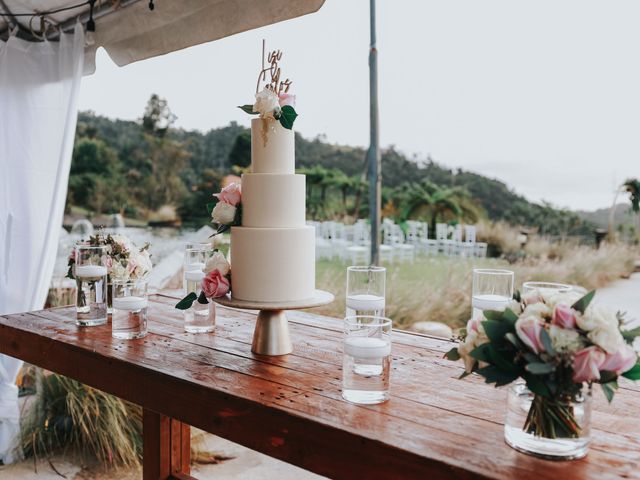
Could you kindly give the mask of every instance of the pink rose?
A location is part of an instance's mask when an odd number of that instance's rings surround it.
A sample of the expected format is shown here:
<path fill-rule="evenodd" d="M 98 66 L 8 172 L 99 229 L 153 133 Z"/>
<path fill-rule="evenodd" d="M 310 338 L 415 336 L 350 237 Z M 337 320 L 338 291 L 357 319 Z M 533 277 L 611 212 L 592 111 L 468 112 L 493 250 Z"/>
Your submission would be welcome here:
<path fill-rule="evenodd" d="M 290 107 L 295 107 L 295 99 L 296 99 L 295 95 L 287 93 L 281 93 L 279 96 L 279 103 L 280 107 L 287 105 L 292 106 Z"/>
<path fill-rule="evenodd" d="M 226 295 L 229 290 L 230 286 L 229 280 L 221 274 L 219 270 L 215 269 L 210 272 L 203 278 L 201 286 L 202 290 L 207 298 L 217 298 Z"/>
<path fill-rule="evenodd" d="M 600 368 L 605 360 L 606 355 L 601 349 L 595 346 L 590 346 L 579 351 L 575 354 L 573 362 L 573 381 L 576 383 L 580 383 L 588 381 L 592 381 L 600 379 Z"/>
<path fill-rule="evenodd" d="M 110 256 L 106 255 L 103 255 L 101 259 L 102 264 L 109 269 L 111 269 L 113 264 L 113 260 Z"/>
<path fill-rule="evenodd" d="M 480 315 L 475 318 L 470 319 L 467 324 L 466 329 L 468 333 L 471 332 L 480 333 L 481 323 L 484 319 L 482 315 Z"/>
<path fill-rule="evenodd" d="M 536 290 L 526 294 L 523 298 L 523 300 L 526 305 L 532 305 L 534 304 L 543 302 L 543 298 L 537 290 Z"/>
<path fill-rule="evenodd" d="M 135 259 L 131 258 L 128 261 L 127 270 L 129 274 L 131 276 L 138 265 L 138 264 Z"/>
<path fill-rule="evenodd" d="M 522 317 L 518 319 L 515 326 L 517 335 L 522 342 L 537 354 L 544 350 L 544 347 L 540 338 L 540 335 L 543 328 L 543 321 L 535 316 L 529 316 L 525 317 Z"/>
<path fill-rule="evenodd" d="M 239 183 L 232 183 L 227 186 L 223 188 L 221 192 L 212 196 L 219 198 L 220 201 L 236 207 L 240 204 L 241 200 L 241 187 Z"/>
<path fill-rule="evenodd" d="M 569 306 L 562 304 L 557 304 L 553 312 L 552 323 L 563 328 L 570 329 L 574 329 L 576 326 L 576 317 L 573 309 Z"/>
<path fill-rule="evenodd" d="M 624 346 L 612 354 L 606 354 L 604 361 L 599 367 L 601 371 L 610 371 L 619 375 L 631 369 L 636 363 L 638 359 L 636 352 L 630 345 L 626 344 Z"/>

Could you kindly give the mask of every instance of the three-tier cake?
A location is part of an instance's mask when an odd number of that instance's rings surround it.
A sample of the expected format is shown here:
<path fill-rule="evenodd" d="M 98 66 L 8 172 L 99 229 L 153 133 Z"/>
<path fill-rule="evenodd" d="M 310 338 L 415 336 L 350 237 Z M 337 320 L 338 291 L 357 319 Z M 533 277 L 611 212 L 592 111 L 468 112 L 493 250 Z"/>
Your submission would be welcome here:
<path fill-rule="evenodd" d="M 305 225 L 306 202 L 305 175 L 295 174 L 295 136 L 293 130 L 285 128 L 277 121 L 267 118 L 254 118 L 251 123 L 252 146 L 251 153 L 251 173 L 243 173 L 241 182 L 242 198 L 242 215 L 241 226 L 231 227 L 231 261 L 232 267 L 231 288 L 233 299 L 257 302 L 292 302 L 313 298 L 315 290 L 315 227 Z"/>

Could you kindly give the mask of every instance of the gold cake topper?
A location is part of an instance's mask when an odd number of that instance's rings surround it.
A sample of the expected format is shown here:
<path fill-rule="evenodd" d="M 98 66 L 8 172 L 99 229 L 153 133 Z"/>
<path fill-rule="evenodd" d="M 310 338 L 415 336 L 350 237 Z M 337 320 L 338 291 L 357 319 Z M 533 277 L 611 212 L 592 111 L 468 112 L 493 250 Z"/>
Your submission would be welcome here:
<path fill-rule="evenodd" d="M 279 64 L 283 54 L 282 50 L 275 50 L 271 52 L 265 57 L 265 44 L 265 40 L 263 38 L 262 51 L 262 68 L 259 74 L 256 89 L 256 94 L 260 89 L 260 83 L 267 80 L 267 73 L 270 73 L 270 81 L 263 87 L 274 91 L 278 96 L 282 93 L 288 93 L 288 92 L 292 82 L 288 77 L 285 81 L 280 81 L 281 71 Z M 265 68 L 265 58 L 269 64 Z"/>

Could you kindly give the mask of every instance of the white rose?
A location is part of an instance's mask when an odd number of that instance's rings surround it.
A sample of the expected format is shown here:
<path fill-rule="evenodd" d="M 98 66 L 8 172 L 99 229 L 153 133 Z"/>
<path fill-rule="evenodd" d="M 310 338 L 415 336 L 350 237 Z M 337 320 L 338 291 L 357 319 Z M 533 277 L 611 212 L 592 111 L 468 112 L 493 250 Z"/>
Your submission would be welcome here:
<path fill-rule="evenodd" d="M 523 310 L 522 307 L 523 307 L 522 303 L 512 299 L 509 304 L 507 308 L 508 308 L 512 311 L 517 315 L 521 314 Z"/>
<path fill-rule="evenodd" d="M 280 108 L 279 99 L 275 92 L 266 88 L 255 95 L 256 101 L 253 107 L 253 111 L 259 113 L 261 118 L 275 118 L 275 114 L 280 112 Z"/>
<path fill-rule="evenodd" d="M 553 348 L 559 351 L 563 351 L 574 352 L 583 348 L 584 344 L 582 338 L 578 332 L 574 330 L 562 328 L 552 324 L 549 330 L 549 335 L 551 339 Z"/>
<path fill-rule="evenodd" d="M 458 347 L 458 352 L 464 363 L 466 372 L 471 373 L 475 365 L 477 360 L 471 357 L 470 354 L 476 347 L 476 343 L 478 334 L 474 331 L 468 333 L 466 338 L 464 342 L 460 343 Z"/>
<path fill-rule="evenodd" d="M 614 312 L 603 304 L 591 304 L 586 310 L 583 315 L 577 315 L 576 321 L 579 328 L 588 332 L 600 328 L 611 329 L 615 328 L 617 331 L 619 322 Z"/>
<path fill-rule="evenodd" d="M 588 333 L 588 338 L 595 344 L 610 354 L 617 352 L 625 343 L 621 333 L 617 328 L 605 327 L 601 327 L 593 330 Z"/>
<path fill-rule="evenodd" d="M 204 270 L 205 274 L 207 274 L 214 270 L 218 270 L 222 276 L 226 276 L 230 270 L 230 266 L 224 255 L 221 252 L 217 251 L 207 260 L 206 265 Z"/>
<path fill-rule="evenodd" d="M 542 292 L 542 297 L 544 301 L 549 307 L 552 311 L 557 304 L 562 304 L 567 306 L 571 306 L 580 299 L 583 295 L 573 291 L 560 293 L 551 291 L 549 292 Z"/>
<path fill-rule="evenodd" d="M 552 310 L 549 306 L 544 303 L 535 303 L 527 306 L 524 310 L 522 317 L 529 316 L 533 316 L 544 320 L 545 319 L 550 318 L 552 314 Z"/>
<path fill-rule="evenodd" d="M 223 225 L 229 225 L 233 223 L 236 215 L 236 207 L 227 203 L 219 201 L 215 206 L 212 212 L 212 218 L 215 223 Z"/>
<path fill-rule="evenodd" d="M 111 275 L 112 279 L 127 280 L 129 277 L 128 269 L 119 262 L 114 261 L 111 270 Z"/>

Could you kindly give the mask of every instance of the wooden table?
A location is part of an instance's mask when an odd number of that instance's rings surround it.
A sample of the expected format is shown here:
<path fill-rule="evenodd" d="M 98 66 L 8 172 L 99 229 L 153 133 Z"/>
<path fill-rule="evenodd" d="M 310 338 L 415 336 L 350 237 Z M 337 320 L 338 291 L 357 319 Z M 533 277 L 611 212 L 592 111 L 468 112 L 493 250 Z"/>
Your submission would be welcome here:
<path fill-rule="evenodd" d="M 259 357 L 250 352 L 255 313 L 218 308 L 216 334 L 184 334 L 181 313 L 173 308 L 175 298 L 155 295 L 150 304 L 149 336 L 132 342 L 112 339 L 109 326 L 76 328 L 74 308 L 68 307 L 0 317 L 0 351 L 75 379 L 144 407 L 144 479 L 189 478 L 189 424 L 276 458 L 335 479 L 438 479 L 442 478 L 559 479 L 600 479 L 640 478 L 640 386 L 624 381 L 613 405 L 607 405 L 600 392 L 596 392 L 592 449 L 586 459 L 569 462 L 546 461 L 516 452 L 503 442 L 503 420 L 506 391 L 483 384 L 480 378 L 456 379 L 462 371 L 461 365 L 441 358 L 452 343 L 406 332 L 393 333 L 392 398 L 386 405 L 354 406 L 341 400 L 341 325 L 338 320 L 304 313 L 289 312 L 294 353 L 283 357 Z"/>

